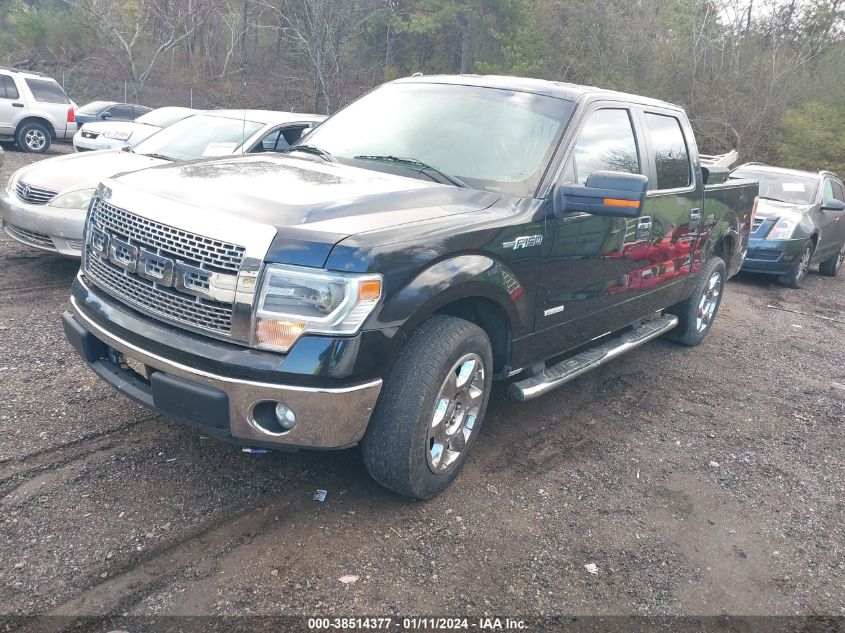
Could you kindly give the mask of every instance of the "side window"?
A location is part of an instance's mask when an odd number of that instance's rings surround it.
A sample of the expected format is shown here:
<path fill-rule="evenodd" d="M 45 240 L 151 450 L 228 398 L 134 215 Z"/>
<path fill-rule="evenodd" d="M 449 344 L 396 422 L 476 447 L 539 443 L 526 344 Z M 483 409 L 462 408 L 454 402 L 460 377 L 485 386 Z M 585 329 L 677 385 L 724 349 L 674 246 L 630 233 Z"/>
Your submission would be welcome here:
<path fill-rule="evenodd" d="M 829 202 L 835 197 L 833 193 L 833 181 L 827 177 L 824 181 L 822 195 L 822 204 L 825 204 Z"/>
<path fill-rule="evenodd" d="M 582 130 L 569 161 L 564 171 L 564 181 L 584 184 L 589 176 L 596 171 L 618 171 L 632 173 L 640 173 L 640 162 L 634 132 L 629 113 L 624 109 L 601 109 L 590 114 Z"/>
<path fill-rule="evenodd" d="M 691 171 L 689 155 L 680 123 L 675 117 L 650 113 L 645 114 L 648 131 L 655 154 L 657 181 L 656 189 L 663 190 L 687 187 L 691 182 Z"/>
<path fill-rule="evenodd" d="M 117 105 L 113 106 L 107 110 L 110 113 L 113 120 L 133 120 L 133 110 L 132 106 Z"/>
<path fill-rule="evenodd" d="M 287 128 L 282 131 L 282 138 L 280 143 L 276 150 L 282 151 L 299 140 L 303 136 L 303 132 L 307 129 L 305 126 L 295 126 Z"/>
<path fill-rule="evenodd" d="M 252 150 L 252 152 L 271 152 L 275 150 L 277 142 L 281 134 L 281 130 L 274 130 L 265 136 Z"/>
<path fill-rule="evenodd" d="M 845 187 L 840 183 L 836 181 L 833 181 L 833 197 L 840 201 L 845 202 Z"/>
<path fill-rule="evenodd" d="M 0 98 L 11 99 L 19 99 L 19 93 L 13 78 L 7 75 L 0 75 Z"/>

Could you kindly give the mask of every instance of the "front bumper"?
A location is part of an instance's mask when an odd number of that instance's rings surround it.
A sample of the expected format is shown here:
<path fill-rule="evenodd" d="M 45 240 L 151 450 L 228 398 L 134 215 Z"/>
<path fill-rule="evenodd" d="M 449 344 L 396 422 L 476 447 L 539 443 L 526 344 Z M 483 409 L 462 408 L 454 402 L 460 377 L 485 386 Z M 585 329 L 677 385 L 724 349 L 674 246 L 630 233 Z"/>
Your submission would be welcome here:
<path fill-rule="evenodd" d="M 115 139 L 109 139 L 100 134 L 94 139 L 83 137 L 81 131 L 73 135 L 73 142 L 74 148 L 78 151 L 92 151 L 110 149 L 119 149 L 128 146 L 128 142 Z"/>
<path fill-rule="evenodd" d="M 45 251 L 54 252 L 70 257 L 80 257 L 85 219 L 87 211 L 83 209 L 59 209 L 44 205 L 34 205 L 23 202 L 6 190 L 1 190 L 0 195 L 0 216 L 2 216 L 4 230 L 12 238 L 28 246 Z"/>
<path fill-rule="evenodd" d="M 775 274 L 785 274 L 791 270 L 800 254 L 803 246 L 806 242 L 806 238 L 786 240 L 769 240 L 751 238 L 748 245 L 748 253 L 742 267 L 742 271 Z"/>
<path fill-rule="evenodd" d="M 91 369 L 120 392 L 144 406 L 165 416 L 200 428 L 218 438 L 252 446 L 337 449 L 354 445 L 362 438 L 381 389 L 381 378 L 340 386 L 300 385 L 275 382 L 286 377 L 285 373 L 271 370 L 262 359 L 271 356 L 245 348 L 218 346 L 215 361 L 217 368 L 236 368 L 241 376 L 245 367 L 252 367 L 263 379 L 236 377 L 233 372 L 213 371 L 170 357 L 151 339 L 144 343 L 133 342 L 104 323 L 98 309 L 106 310 L 119 319 L 117 308 L 102 304 L 78 278 L 71 301 L 73 310 L 62 315 L 66 336 Z M 296 425 L 286 433 L 268 433 L 263 422 L 273 407 L 275 402 L 282 402 L 296 414 Z M 145 367 L 146 375 L 141 375 L 122 362 L 124 356 Z M 128 313 L 122 314 L 127 319 L 138 318 Z M 167 336 L 184 336 L 170 331 Z M 186 340 L 186 345 L 197 345 Z"/>

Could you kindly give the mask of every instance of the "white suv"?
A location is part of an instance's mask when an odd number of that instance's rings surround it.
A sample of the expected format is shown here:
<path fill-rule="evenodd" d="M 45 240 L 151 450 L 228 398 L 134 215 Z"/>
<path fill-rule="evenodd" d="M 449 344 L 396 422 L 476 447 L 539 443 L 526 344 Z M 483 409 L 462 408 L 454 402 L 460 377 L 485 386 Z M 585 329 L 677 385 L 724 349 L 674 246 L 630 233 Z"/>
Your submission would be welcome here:
<path fill-rule="evenodd" d="M 49 148 L 53 139 L 71 139 L 77 130 L 73 106 L 61 87 L 55 80 L 39 73 L 0 66 L 0 141 L 15 141 L 22 150 L 28 152 L 45 153 Z"/>

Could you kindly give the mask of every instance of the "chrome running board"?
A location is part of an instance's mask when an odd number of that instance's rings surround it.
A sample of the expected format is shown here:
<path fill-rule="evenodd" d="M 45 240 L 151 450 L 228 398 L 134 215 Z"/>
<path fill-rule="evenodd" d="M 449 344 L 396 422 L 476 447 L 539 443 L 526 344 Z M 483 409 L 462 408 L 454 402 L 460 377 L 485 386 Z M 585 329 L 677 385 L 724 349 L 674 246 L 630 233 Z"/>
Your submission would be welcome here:
<path fill-rule="evenodd" d="M 675 327 L 678 322 L 678 316 L 666 314 L 653 321 L 648 321 L 621 335 L 547 368 L 535 375 L 511 384 L 508 391 L 514 398 L 523 401 L 538 397 L 570 381 L 659 336 Z"/>

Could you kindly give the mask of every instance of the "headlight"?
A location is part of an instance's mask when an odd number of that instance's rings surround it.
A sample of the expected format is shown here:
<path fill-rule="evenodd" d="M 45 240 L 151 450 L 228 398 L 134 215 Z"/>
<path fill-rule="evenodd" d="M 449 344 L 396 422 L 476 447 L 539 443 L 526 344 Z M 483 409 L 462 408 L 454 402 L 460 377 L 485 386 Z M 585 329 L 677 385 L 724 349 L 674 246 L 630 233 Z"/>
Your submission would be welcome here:
<path fill-rule="evenodd" d="M 70 209 L 87 209 L 89 205 L 90 201 L 96 190 L 93 188 L 69 192 L 58 196 L 48 203 L 48 206 L 52 207 Z"/>
<path fill-rule="evenodd" d="M 106 138 L 124 141 L 129 139 L 132 133 L 131 131 L 127 130 L 107 130 L 101 134 Z"/>
<path fill-rule="evenodd" d="M 767 239 L 772 240 L 783 240 L 790 239 L 798 222 L 794 219 L 785 218 L 781 218 L 768 233 Z"/>
<path fill-rule="evenodd" d="M 12 173 L 7 183 L 7 191 L 14 191 L 16 187 L 17 183 L 20 178 L 20 175 L 23 169 L 19 169 Z"/>
<path fill-rule="evenodd" d="M 352 335 L 358 332 L 363 323 L 379 303 L 382 295 L 382 276 L 376 274 L 360 275 L 344 274 L 325 271 L 309 271 L 304 269 L 277 265 L 267 265 L 264 272 L 255 310 L 252 343 L 256 348 L 285 352 L 305 333 Z"/>

